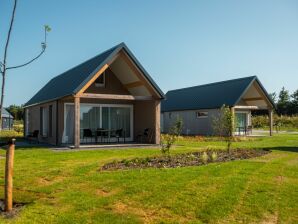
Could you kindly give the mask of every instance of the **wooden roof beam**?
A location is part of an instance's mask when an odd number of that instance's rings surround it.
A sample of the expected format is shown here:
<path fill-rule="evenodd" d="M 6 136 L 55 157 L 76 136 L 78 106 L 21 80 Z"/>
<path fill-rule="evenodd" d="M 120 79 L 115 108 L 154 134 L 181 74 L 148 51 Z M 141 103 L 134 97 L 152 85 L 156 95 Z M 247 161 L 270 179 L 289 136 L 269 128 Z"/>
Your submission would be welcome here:
<path fill-rule="evenodd" d="M 260 97 L 253 97 L 251 98 L 243 98 L 244 101 L 257 101 L 264 100 L 264 98 Z"/>
<path fill-rule="evenodd" d="M 140 96 L 126 95 L 108 94 L 101 94 L 87 93 L 83 93 L 79 95 L 78 96 L 78 97 L 83 98 L 103 99 L 122 100 L 151 100 L 154 99 L 150 96 Z"/>
<path fill-rule="evenodd" d="M 134 81 L 136 82 L 127 83 L 129 84 L 124 84 L 124 87 L 128 89 L 137 87 L 145 85 L 142 83 L 144 82 L 138 81 Z"/>

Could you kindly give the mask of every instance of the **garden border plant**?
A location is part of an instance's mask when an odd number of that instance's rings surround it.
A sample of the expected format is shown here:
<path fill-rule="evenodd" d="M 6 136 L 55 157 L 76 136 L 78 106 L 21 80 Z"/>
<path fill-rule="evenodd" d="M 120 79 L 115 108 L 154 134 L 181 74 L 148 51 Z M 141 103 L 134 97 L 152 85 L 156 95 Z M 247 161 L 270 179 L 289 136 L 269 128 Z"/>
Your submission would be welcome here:
<path fill-rule="evenodd" d="M 173 155 L 150 157 L 129 159 L 125 159 L 120 161 L 114 161 L 106 164 L 101 167 L 100 171 L 106 171 L 135 169 L 152 168 L 172 168 L 192 166 L 196 166 L 205 165 L 209 163 L 220 162 L 224 162 L 254 158 L 268 154 L 271 151 L 262 149 L 236 149 L 228 151 L 222 150 L 211 150 L 196 152 L 186 153 Z"/>

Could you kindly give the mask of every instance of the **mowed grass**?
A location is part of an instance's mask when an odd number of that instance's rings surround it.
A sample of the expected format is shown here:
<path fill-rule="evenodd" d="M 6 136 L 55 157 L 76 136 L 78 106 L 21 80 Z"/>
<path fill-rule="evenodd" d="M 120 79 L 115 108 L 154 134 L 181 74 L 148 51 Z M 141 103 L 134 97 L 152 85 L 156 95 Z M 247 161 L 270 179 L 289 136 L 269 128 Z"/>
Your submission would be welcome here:
<path fill-rule="evenodd" d="M 169 223 L 298 223 L 298 135 L 277 135 L 273 137 L 255 138 L 233 143 L 234 148 L 263 148 L 272 149 L 272 153 L 265 156 L 253 159 L 223 163 L 215 163 L 203 166 L 168 169 L 148 169 L 123 171 L 101 172 L 100 168 L 104 163 L 122 159 L 160 155 L 159 149 L 155 148 L 76 151 L 54 151 L 49 149 L 33 148 L 17 149 L 15 155 L 14 186 L 14 201 L 27 203 L 16 217 L 12 219 L 0 218 L 0 223 Z M 172 153 L 180 153 L 211 148 L 224 149 L 226 143 L 217 141 L 200 141 L 196 138 L 186 139 L 181 137 Z M 3 187 L 4 159 L 1 159 L 1 182 Z M 0 190 L 0 195 L 4 195 L 2 186 Z M 4 155 L 5 151 L 1 150 L 0 155 Z"/>

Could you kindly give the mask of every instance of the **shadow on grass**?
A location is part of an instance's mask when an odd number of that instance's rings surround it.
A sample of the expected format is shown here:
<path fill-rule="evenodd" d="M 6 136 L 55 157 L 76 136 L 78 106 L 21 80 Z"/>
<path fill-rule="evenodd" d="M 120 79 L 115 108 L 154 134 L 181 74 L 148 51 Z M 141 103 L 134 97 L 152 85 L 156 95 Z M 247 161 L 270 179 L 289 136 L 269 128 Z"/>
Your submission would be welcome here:
<path fill-rule="evenodd" d="M 267 150 L 271 150 L 282 151 L 293 152 L 297 152 L 298 154 L 298 147 L 288 146 L 281 146 L 279 147 L 267 147 L 262 149 Z"/>
<path fill-rule="evenodd" d="M 14 138 L 16 139 L 15 146 L 15 150 L 26 150 L 31 149 L 29 150 L 40 149 L 44 149 L 53 148 L 54 146 L 49 144 L 43 143 L 38 143 L 35 141 L 27 141 L 29 140 L 22 138 L 24 137 L 20 137 L 18 138 Z M 8 142 L 13 138 L 6 138 L 8 139 L 0 138 L 0 149 L 6 150 L 8 147 Z"/>

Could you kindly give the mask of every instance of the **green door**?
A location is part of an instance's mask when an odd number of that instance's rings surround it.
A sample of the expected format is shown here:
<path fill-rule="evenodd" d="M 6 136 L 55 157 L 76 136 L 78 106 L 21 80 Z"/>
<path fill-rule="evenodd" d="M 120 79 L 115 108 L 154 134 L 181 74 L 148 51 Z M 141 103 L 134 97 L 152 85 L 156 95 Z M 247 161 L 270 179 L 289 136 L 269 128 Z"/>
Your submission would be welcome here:
<path fill-rule="evenodd" d="M 235 124 L 236 128 L 245 128 L 247 125 L 247 114 L 245 113 L 236 113 L 236 115 L 235 120 L 236 118 Z"/>

